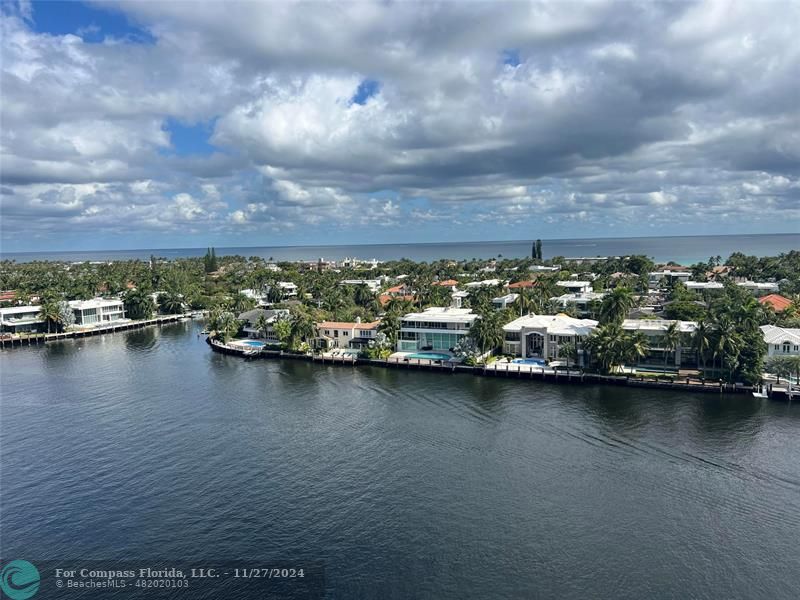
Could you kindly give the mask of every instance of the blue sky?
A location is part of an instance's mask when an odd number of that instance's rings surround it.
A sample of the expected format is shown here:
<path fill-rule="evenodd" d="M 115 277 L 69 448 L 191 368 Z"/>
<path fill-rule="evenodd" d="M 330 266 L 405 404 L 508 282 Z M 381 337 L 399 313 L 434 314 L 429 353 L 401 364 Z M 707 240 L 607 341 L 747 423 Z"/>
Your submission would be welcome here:
<path fill-rule="evenodd" d="M 794 232 L 800 230 L 800 149 L 796 134 L 800 113 L 796 100 L 800 42 L 789 24 L 800 19 L 798 4 L 732 3 L 723 11 L 713 2 L 627 4 L 602 0 L 591 5 L 539 2 L 507 4 L 501 12 L 491 3 L 442 3 L 422 14 L 413 3 L 353 3 L 243 4 L 148 2 L 6 2 L 2 4 L 2 180 L 0 184 L 0 239 L 3 251 L 161 247 L 412 242 L 698 234 Z"/>

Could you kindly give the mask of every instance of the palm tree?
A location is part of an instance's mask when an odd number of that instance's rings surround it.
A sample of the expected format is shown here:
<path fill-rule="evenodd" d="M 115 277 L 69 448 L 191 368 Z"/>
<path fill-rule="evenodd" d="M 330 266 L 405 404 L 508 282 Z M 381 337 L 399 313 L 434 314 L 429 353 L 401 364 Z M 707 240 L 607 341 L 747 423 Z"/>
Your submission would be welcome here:
<path fill-rule="evenodd" d="M 237 314 L 251 309 L 255 306 L 256 302 L 255 300 L 242 293 L 238 293 L 233 296 L 231 306 L 232 310 Z"/>
<path fill-rule="evenodd" d="M 262 337 L 266 338 L 269 327 L 269 323 L 266 315 L 262 313 L 258 317 L 255 323 L 255 328 L 262 336 Z"/>
<path fill-rule="evenodd" d="M 400 320 L 397 314 L 391 313 L 387 313 L 383 318 L 378 326 L 378 331 L 385 334 L 392 347 L 396 347 L 400 328 Z"/>
<path fill-rule="evenodd" d="M 708 322 L 703 320 L 698 323 L 692 338 L 692 345 L 698 355 L 698 360 L 700 361 L 702 370 L 705 371 L 706 354 L 711 346 L 712 340 L 711 331 Z"/>
<path fill-rule="evenodd" d="M 53 299 L 49 299 L 42 302 L 40 309 L 39 318 L 47 322 L 47 330 L 48 334 L 51 333 L 51 325 L 55 324 L 57 328 L 61 320 L 61 310 L 57 301 Z"/>
<path fill-rule="evenodd" d="M 628 313 L 634 306 L 634 300 L 633 295 L 630 289 L 625 287 L 616 287 L 603 300 L 600 310 L 600 319 L 601 323 L 621 323 L 627 317 Z"/>
<path fill-rule="evenodd" d="M 166 292 L 158 295 L 158 303 L 162 312 L 166 314 L 183 314 L 184 310 L 183 300 L 178 294 L 170 292 Z"/>
<path fill-rule="evenodd" d="M 123 300 L 125 311 L 129 318 L 136 320 L 141 319 L 147 319 L 151 318 L 154 310 L 154 303 L 151 297 L 142 290 L 137 288 L 128 291 L 124 296 Z"/>
<path fill-rule="evenodd" d="M 486 353 L 487 350 L 493 350 L 503 344 L 504 334 L 502 327 L 503 323 L 499 313 L 490 310 L 485 313 L 472 324 L 469 335 L 481 351 L 481 353 Z"/>
<path fill-rule="evenodd" d="M 290 338 L 292 347 L 295 348 L 302 342 L 311 339 L 315 333 L 315 324 L 310 314 L 304 310 L 297 310 L 293 312 L 291 324 L 291 334 Z"/>
<path fill-rule="evenodd" d="M 363 284 L 360 284 L 355 287 L 353 297 L 355 304 L 359 306 L 366 307 L 370 305 L 374 299 L 374 295 L 367 286 Z"/>
<path fill-rule="evenodd" d="M 681 332 L 677 321 L 673 321 L 666 329 L 662 337 L 662 344 L 664 351 L 664 371 L 666 371 L 667 363 L 670 353 L 674 353 L 678 347 L 681 341 Z"/>
<path fill-rule="evenodd" d="M 625 362 L 637 363 L 648 354 L 650 348 L 649 343 L 645 335 L 640 332 L 635 332 L 624 335 L 623 350 L 623 355 Z"/>

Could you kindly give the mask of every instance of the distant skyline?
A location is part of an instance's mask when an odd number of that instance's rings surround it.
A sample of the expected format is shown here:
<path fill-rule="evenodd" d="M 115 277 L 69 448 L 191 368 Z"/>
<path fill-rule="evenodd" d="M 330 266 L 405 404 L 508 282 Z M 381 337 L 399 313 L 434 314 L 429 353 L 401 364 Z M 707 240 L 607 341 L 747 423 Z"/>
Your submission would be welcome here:
<path fill-rule="evenodd" d="M 800 26 L 799 2 L 556 2 L 384 3 L 124 2 L 3 2 L 0 95 L 0 245 L 2 252 L 109 249 L 364 244 L 800 232 Z"/>

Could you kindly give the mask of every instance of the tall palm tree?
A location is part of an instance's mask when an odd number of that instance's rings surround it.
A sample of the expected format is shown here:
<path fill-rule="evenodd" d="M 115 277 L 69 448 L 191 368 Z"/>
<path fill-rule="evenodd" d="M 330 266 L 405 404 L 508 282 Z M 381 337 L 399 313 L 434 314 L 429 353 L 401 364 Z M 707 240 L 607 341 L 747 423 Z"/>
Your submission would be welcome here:
<path fill-rule="evenodd" d="M 712 337 L 710 327 L 706 320 L 702 320 L 698 323 L 692 338 L 692 346 L 696 351 L 703 371 L 705 371 L 706 354 L 711 347 Z"/>
<path fill-rule="evenodd" d="M 675 353 L 681 341 L 681 332 L 677 321 L 670 324 L 666 329 L 662 337 L 662 346 L 664 350 L 664 370 L 666 371 L 667 364 L 670 353 Z"/>
<path fill-rule="evenodd" d="M 255 329 L 265 338 L 267 337 L 267 333 L 269 328 L 269 323 L 267 318 L 265 314 L 260 314 L 255 323 Z"/>
<path fill-rule="evenodd" d="M 648 354 L 650 347 L 646 336 L 640 332 L 629 333 L 624 335 L 623 350 L 623 355 L 625 362 L 637 363 Z"/>
<path fill-rule="evenodd" d="M 600 321 L 603 323 L 621 323 L 627 317 L 628 313 L 634 306 L 634 298 L 630 289 L 625 287 L 617 287 L 605 296 L 600 309 Z"/>
<path fill-rule="evenodd" d="M 400 328 L 400 320 L 398 315 L 393 313 L 387 313 L 383 318 L 378 326 L 378 331 L 385 334 L 392 347 L 396 347 Z"/>
<path fill-rule="evenodd" d="M 41 303 L 40 309 L 39 318 L 47 322 L 47 330 L 48 334 L 51 333 L 51 326 L 55 324 L 57 328 L 61 319 L 61 310 L 57 301 L 53 299 L 48 299 Z"/>

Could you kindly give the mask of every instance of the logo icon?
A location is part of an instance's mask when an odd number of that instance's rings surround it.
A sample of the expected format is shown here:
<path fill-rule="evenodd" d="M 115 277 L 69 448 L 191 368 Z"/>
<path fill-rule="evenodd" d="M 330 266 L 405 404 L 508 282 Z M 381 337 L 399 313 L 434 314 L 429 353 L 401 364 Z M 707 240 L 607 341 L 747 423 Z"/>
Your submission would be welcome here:
<path fill-rule="evenodd" d="M 30 562 L 23 560 L 13 560 L 5 565 L 0 572 L 0 588 L 5 595 L 12 600 L 26 600 L 34 596 L 38 592 L 40 581 L 40 575 L 36 567 Z"/>

